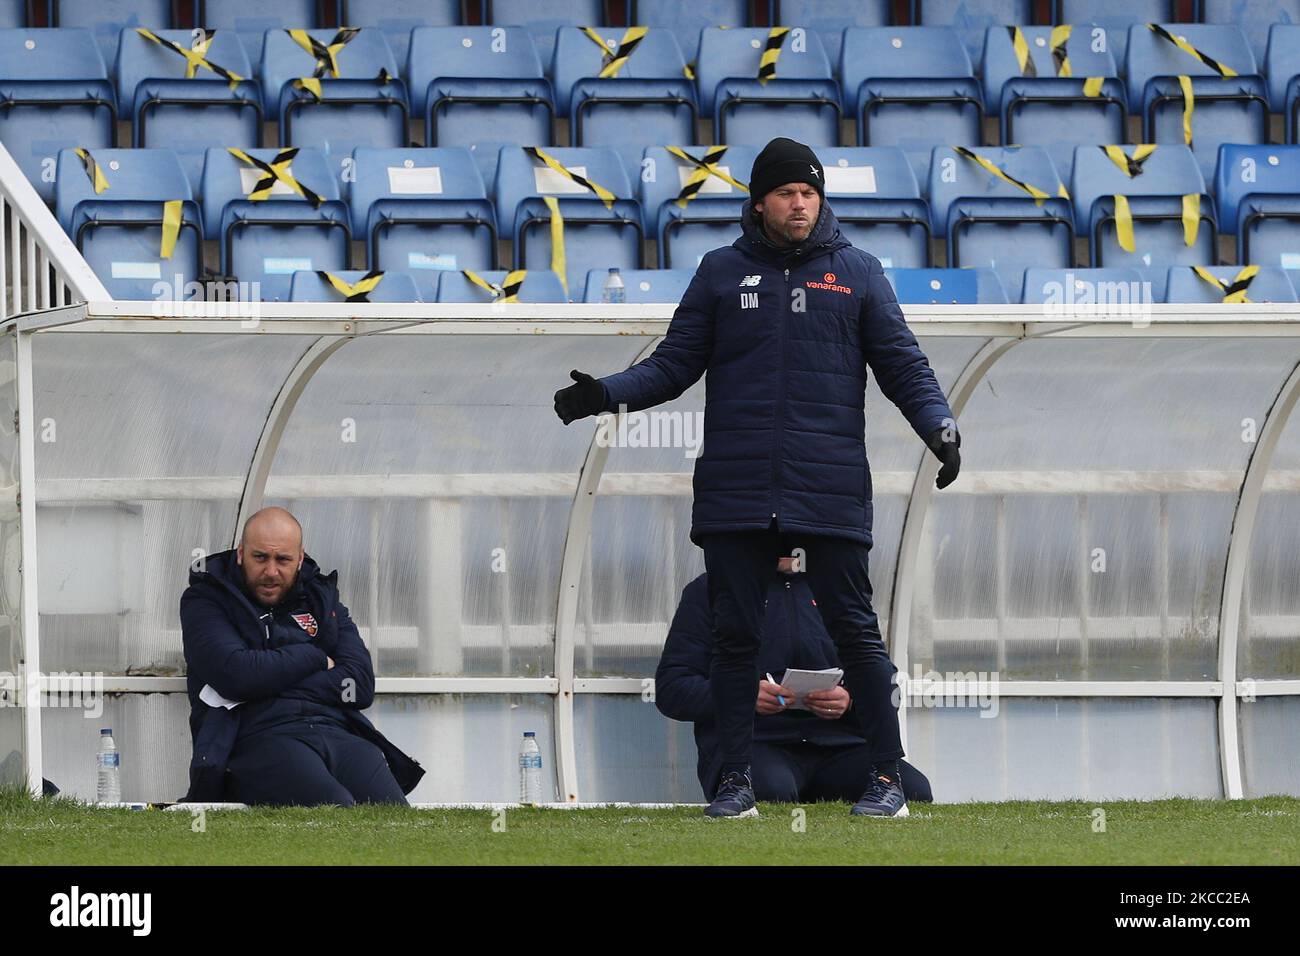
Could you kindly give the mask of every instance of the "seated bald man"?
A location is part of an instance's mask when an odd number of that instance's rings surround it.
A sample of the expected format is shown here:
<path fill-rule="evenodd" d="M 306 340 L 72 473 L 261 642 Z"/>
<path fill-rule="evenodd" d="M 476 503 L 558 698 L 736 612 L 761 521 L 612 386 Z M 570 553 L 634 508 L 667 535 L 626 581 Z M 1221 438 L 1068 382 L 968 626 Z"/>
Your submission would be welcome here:
<path fill-rule="evenodd" d="M 249 804 L 304 805 L 374 803 L 404 804 L 425 770 L 386 739 L 361 712 L 374 701 L 374 678 L 371 657 L 339 596 L 336 571 L 326 576 L 304 551 L 301 525 L 286 509 L 270 507 L 256 513 L 245 522 L 239 547 L 207 557 L 202 570 L 192 571 L 180 607 L 193 740 L 189 802 L 237 801 Z"/>

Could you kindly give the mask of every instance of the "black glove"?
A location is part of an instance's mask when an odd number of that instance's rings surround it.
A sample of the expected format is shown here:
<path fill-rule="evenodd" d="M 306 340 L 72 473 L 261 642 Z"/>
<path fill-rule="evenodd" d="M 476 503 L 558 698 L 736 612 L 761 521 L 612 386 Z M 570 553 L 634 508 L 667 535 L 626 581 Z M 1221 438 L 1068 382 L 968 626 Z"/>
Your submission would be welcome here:
<path fill-rule="evenodd" d="M 605 387 L 598 381 L 589 375 L 573 369 L 570 374 L 575 384 L 559 390 L 554 394 L 554 407 L 557 415 L 566 426 L 577 419 L 597 414 L 604 410 L 606 399 Z"/>
<path fill-rule="evenodd" d="M 941 489 L 946 487 L 958 477 L 961 461 L 959 450 L 961 439 L 955 428 L 951 430 L 951 438 L 945 441 L 945 435 L 950 429 L 941 428 L 929 436 L 925 443 L 942 463 L 936 478 L 936 486 Z"/>

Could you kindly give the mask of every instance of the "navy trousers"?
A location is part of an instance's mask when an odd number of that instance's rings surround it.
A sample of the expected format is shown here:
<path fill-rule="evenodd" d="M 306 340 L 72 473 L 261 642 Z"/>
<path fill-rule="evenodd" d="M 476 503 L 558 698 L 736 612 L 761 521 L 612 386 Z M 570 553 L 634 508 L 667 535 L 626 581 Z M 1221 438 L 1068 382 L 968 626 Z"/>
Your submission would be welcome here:
<path fill-rule="evenodd" d="M 844 680 L 862 722 L 862 732 L 870 747 L 871 762 L 882 763 L 903 757 L 897 714 L 896 670 L 886 651 L 872 604 L 872 591 L 868 575 L 869 545 L 842 538 L 779 532 L 772 529 L 702 536 L 715 645 L 710 680 L 724 773 L 751 765 L 754 714 L 760 676 L 756 665 L 763 636 L 767 590 L 771 581 L 781 576 L 776 562 L 797 547 L 803 549 L 806 579 L 845 673 Z"/>
<path fill-rule="evenodd" d="M 407 800 L 391 772 L 381 749 L 331 719 L 312 717 L 277 725 L 239 739 L 228 763 L 226 791 L 229 799 L 253 805 L 337 805 L 349 807 L 361 802 L 407 805 Z"/>
<path fill-rule="evenodd" d="M 774 743 L 759 741 L 754 744 L 751 769 L 755 795 L 758 800 L 771 802 L 856 801 L 865 793 L 870 783 L 870 747 L 865 744 L 846 746 L 827 746 L 802 742 Z M 908 802 L 931 802 L 933 797 L 928 778 L 905 760 L 899 760 L 901 785 Z"/>

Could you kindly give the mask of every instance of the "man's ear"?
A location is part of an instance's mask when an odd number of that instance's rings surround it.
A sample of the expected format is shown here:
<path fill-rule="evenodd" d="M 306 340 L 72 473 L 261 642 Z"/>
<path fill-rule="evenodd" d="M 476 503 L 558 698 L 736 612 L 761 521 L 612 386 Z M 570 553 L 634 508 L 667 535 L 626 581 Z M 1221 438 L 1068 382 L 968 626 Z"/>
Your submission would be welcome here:
<path fill-rule="evenodd" d="M 243 554 L 243 550 L 241 545 L 237 550 L 237 565 L 242 566 Z"/>

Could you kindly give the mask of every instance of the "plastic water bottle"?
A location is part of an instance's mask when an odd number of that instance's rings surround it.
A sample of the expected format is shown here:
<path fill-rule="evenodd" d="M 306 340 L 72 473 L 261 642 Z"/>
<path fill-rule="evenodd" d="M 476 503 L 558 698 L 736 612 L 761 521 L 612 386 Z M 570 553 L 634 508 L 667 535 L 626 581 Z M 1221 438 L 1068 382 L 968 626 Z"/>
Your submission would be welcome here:
<path fill-rule="evenodd" d="M 542 762 L 540 750 L 536 740 L 535 732 L 525 732 L 519 755 L 520 779 L 520 802 L 524 804 L 538 804 L 542 802 Z"/>
<path fill-rule="evenodd" d="M 97 802 L 102 804 L 107 803 L 121 803 L 120 776 L 120 753 L 114 740 L 111 728 L 103 728 L 100 732 L 100 746 L 97 755 Z"/>
<path fill-rule="evenodd" d="M 626 289 L 618 267 L 611 267 L 608 271 L 608 276 L 603 287 L 602 302 L 606 304 L 624 304 L 626 300 Z"/>

